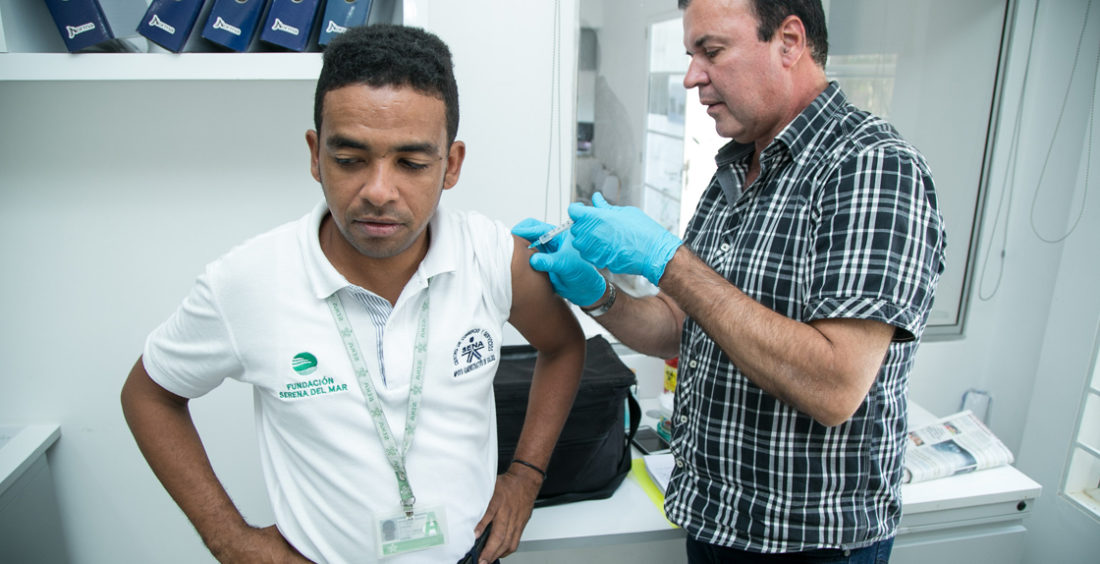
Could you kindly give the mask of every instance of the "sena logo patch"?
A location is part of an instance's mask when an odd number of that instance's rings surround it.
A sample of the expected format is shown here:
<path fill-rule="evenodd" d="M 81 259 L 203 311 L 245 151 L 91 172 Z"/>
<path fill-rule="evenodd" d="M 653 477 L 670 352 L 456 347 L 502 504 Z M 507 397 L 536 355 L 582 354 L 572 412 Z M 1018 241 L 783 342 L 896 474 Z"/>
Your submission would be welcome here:
<path fill-rule="evenodd" d="M 492 336 L 486 329 L 474 329 L 467 332 L 456 345 L 452 355 L 454 374 L 456 378 L 490 364 L 496 362 L 495 344 Z"/>

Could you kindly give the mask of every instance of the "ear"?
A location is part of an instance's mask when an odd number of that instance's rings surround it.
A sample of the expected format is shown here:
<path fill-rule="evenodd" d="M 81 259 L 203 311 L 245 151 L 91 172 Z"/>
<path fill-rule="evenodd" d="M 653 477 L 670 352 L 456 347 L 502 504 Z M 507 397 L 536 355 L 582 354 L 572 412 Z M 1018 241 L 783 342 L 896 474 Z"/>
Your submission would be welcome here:
<path fill-rule="evenodd" d="M 321 178 L 319 164 L 319 151 L 320 149 L 318 133 L 314 130 L 307 130 L 306 135 L 306 140 L 310 150 L 311 162 L 310 164 L 312 176 L 319 182 L 321 182 Z"/>
<path fill-rule="evenodd" d="M 776 34 L 780 51 L 779 55 L 785 67 L 792 67 L 807 51 L 806 33 L 802 20 L 796 16 L 790 14 L 778 27 Z"/>
<path fill-rule="evenodd" d="M 454 141 L 450 146 L 448 151 L 447 164 L 443 187 L 445 189 L 449 189 L 457 184 L 465 154 L 465 144 L 461 141 Z"/>

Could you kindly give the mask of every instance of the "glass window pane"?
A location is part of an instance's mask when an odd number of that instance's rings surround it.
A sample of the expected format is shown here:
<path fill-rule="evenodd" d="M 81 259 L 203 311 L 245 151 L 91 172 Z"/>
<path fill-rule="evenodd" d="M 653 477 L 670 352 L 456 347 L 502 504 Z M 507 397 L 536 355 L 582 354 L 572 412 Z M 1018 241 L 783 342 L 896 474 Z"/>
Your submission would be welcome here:
<path fill-rule="evenodd" d="M 1079 426 L 1066 473 L 1062 491 L 1071 500 L 1084 509 L 1100 517 L 1100 392 L 1095 390 L 1097 372 L 1100 371 L 1100 346 L 1095 353 L 1092 379 L 1086 386 L 1081 408 Z"/>
<path fill-rule="evenodd" d="M 645 185 L 664 191 L 678 201 L 681 188 L 681 175 L 683 167 L 683 139 L 678 137 L 671 137 L 662 133 L 647 132 L 646 140 Z"/>
<path fill-rule="evenodd" d="M 680 200 L 664 192 L 647 186 L 645 192 L 645 196 L 644 211 L 671 232 L 676 232 L 679 219 L 680 207 Z"/>
<path fill-rule="evenodd" d="M 1100 396 L 1090 393 L 1085 402 L 1081 422 L 1078 438 L 1078 441 L 1100 453 Z"/>
<path fill-rule="evenodd" d="M 682 87 L 683 74 L 656 73 L 650 75 L 650 79 L 647 122 L 647 128 L 652 131 L 658 131 L 672 135 L 683 137 L 687 91 Z"/>

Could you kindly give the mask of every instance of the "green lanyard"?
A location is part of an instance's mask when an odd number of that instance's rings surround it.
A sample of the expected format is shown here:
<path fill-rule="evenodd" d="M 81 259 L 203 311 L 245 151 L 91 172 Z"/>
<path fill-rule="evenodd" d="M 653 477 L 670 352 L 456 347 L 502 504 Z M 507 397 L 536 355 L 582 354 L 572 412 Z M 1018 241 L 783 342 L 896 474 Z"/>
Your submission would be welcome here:
<path fill-rule="evenodd" d="M 396 476 L 403 508 L 407 516 L 412 517 L 415 500 L 405 467 L 406 456 L 412 442 L 416 427 L 423 387 L 426 362 L 430 292 L 425 298 L 420 308 L 414 345 L 413 366 L 409 394 L 403 445 L 398 446 L 384 413 L 353 330 L 338 295 L 333 293 L 326 301 L 342 339 L 387 458 Z"/>

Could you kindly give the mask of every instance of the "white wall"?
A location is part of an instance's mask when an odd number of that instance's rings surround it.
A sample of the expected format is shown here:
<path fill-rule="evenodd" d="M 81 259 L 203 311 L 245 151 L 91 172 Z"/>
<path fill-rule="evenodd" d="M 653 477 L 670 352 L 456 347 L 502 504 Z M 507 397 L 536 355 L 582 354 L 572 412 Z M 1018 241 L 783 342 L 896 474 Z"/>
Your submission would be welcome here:
<path fill-rule="evenodd" d="M 7 134 L 0 140 L 0 237 L 4 242 L 0 255 L 9 272 L 1 282 L 4 317 L 3 357 L 7 359 L 0 413 L 7 422 L 59 422 L 63 435 L 50 454 L 70 550 L 76 562 L 152 562 L 177 553 L 182 563 L 207 560 L 196 536 L 144 464 L 122 420 L 117 395 L 125 375 L 141 351 L 144 335 L 174 309 L 204 264 L 251 234 L 300 216 L 321 196 L 309 173 L 304 131 L 311 125 L 312 85 L 307 82 L 151 82 L 43 83 L 0 83 L 0 120 Z M 257 454 L 251 435 L 250 394 L 232 385 L 195 405 L 196 419 L 211 441 L 216 467 L 251 514 L 263 517 L 267 501 L 255 484 Z"/>
<path fill-rule="evenodd" d="M 1100 6 L 1093 5 L 1085 21 L 1086 1 L 1060 3 L 1040 2 L 1033 60 L 1044 63 L 1032 67 L 1024 106 L 1033 109 L 1025 120 L 1020 151 L 1030 166 L 1017 179 L 1019 216 L 1031 215 L 1031 202 L 1035 200 L 1036 231 L 1049 241 L 1070 234 L 1059 244 L 1036 243 L 1038 235 L 1029 231 L 1024 238 L 1040 249 L 1060 252 L 1045 333 L 1041 338 L 1030 402 L 1026 407 L 1026 420 L 1016 464 L 1045 487 L 1029 521 L 1024 562 L 1095 562 L 1100 551 L 1100 519 L 1086 514 L 1060 494 L 1071 438 L 1076 429 L 1082 393 L 1095 357 L 1100 317 L 1100 261 L 1095 242 L 1100 241 L 1100 210 L 1095 201 L 1100 182 L 1100 145 L 1092 144 L 1100 141 L 1100 125 L 1094 120 L 1100 112 L 1100 101 L 1095 96 L 1098 51 L 1100 47 Z M 1082 47 L 1068 98 L 1066 91 L 1079 39 Z M 1065 98 L 1068 107 L 1056 137 L 1058 107 Z M 1051 147 L 1052 159 L 1044 176 L 1040 164 Z"/>
<path fill-rule="evenodd" d="M 4 321 L 0 352 L 5 360 L 0 416 L 5 422 L 57 422 L 63 437 L 50 453 L 70 551 L 76 562 L 211 562 L 196 535 L 146 467 L 123 424 L 117 392 L 147 333 L 174 308 L 204 264 L 249 235 L 302 214 L 321 194 L 309 175 L 304 133 L 312 119 L 309 81 L 267 82 L 102 82 L 0 83 L 0 248 L 8 273 L 0 283 Z M 912 380 L 913 397 L 937 414 L 953 412 L 967 387 L 987 388 L 994 393 L 993 427 L 1020 456 L 1021 467 L 1045 478 L 1039 434 L 1049 412 L 1028 412 L 1033 397 L 1046 394 L 1049 379 L 1076 378 L 1090 346 L 1069 321 L 1083 315 L 1094 323 L 1100 312 L 1053 297 L 1055 290 L 1096 288 L 1095 242 L 1100 218 L 1091 210 L 1065 245 L 1041 244 L 1030 230 L 1030 206 L 1073 55 L 1073 43 L 1086 0 L 1042 2 L 1025 106 L 1019 164 L 1009 174 L 1009 131 L 1002 130 L 981 254 L 1007 230 L 1005 270 L 998 291 L 988 300 L 973 299 L 966 337 L 956 341 L 924 344 Z M 428 21 L 455 49 L 463 107 L 460 135 L 471 147 L 456 199 L 458 205 L 485 209 L 507 221 L 543 214 L 544 204 L 528 195 L 545 193 L 552 112 L 552 3 L 485 2 L 483 9 L 464 3 L 432 2 Z M 217 469 L 248 516 L 262 523 L 270 519 L 253 446 L 249 391 L 230 384 L 192 405 Z M 1062 232 L 1074 208 L 1085 117 L 1079 105 L 1092 83 L 1076 81 L 1073 114 L 1063 122 L 1056 159 L 1045 173 L 1036 214 L 1044 232 Z M 1024 1 L 1006 106 L 1012 124 L 1031 27 L 1031 3 Z M 992 219 L 999 196 L 1011 188 L 1011 204 L 998 225 Z M 1051 527 L 1037 527 L 1039 512 L 1031 521 L 1038 547 L 1058 533 Z M 571 131 L 571 101 L 559 100 L 565 131 Z M 1054 488 L 1048 482 L 1037 509 L 1055 502 Z M 561 61 L 574 61 L 572 38 L 561 45 Z M 551 159 L 551 200 L 557 185 L 555 160 Z M 561 1 L 565 14 L 575 13 L 576 3 Z"/>
<path fill-rule="evenodd" d="M 528 3 L 484 0 L 459 2 L 440 0 L 431 2 L 424 25 L 449 43 L 453 53 L 462 115 L 459 136 L 468 145 L 460 186 L 445 193 L 444 203 L 458 207 L 478 209 L 511 225 L 530 215 L 558 223 L 570 195 L 572 156 L 575 149 L 574 126 L 575 87 L 574 81 L 577 57 L 576 0 Z M 564 23 L 556 30 L 554 23 L 559 17 Z"/>

